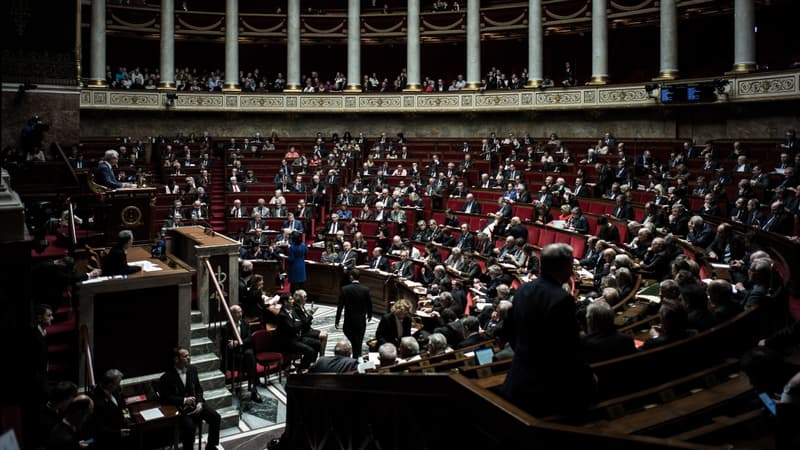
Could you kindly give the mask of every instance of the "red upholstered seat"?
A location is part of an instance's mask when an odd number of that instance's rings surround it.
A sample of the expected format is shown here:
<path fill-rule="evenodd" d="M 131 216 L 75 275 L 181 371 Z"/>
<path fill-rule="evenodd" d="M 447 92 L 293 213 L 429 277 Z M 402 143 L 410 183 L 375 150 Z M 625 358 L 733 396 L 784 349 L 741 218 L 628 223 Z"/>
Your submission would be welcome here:
<path fill-rule="evenodd" d="M 277 372 L 280 374 L 284 365 L 284 359 L 282 353 L 275 351 L 272 344 L 272 333 L 260 328 L 252 334 L 252 338 L 254 347 L 254 353 L 257 364 L 257 370 L 259 375 L 263 373 L 265 377 L 265 382 L 268 382 L 270 374 Z"/>
<path fill-rule="evenodd" d="M 544 247 L 555 242 L 555 232 L 552 230 L 544 229 L 540 231 L 539 246 Z"/>
<path fill-rule="evenodd" d="M 541 229 L 539 227 L 532 225 L 526 225 L 528 232 L 528 242 L 534 245 L 539 246 L 539 241 Z"/>

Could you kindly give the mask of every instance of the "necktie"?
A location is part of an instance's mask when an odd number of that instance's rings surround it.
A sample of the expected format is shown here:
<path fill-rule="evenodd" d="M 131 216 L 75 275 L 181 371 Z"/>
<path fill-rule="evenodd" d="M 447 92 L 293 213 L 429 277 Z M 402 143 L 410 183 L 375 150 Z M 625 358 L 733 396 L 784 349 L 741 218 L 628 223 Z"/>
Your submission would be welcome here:
<path fill-rule="evenodd" d="M 238 184 L 233 186 L 233 191 L 236 192 L 240 192 Z"/>

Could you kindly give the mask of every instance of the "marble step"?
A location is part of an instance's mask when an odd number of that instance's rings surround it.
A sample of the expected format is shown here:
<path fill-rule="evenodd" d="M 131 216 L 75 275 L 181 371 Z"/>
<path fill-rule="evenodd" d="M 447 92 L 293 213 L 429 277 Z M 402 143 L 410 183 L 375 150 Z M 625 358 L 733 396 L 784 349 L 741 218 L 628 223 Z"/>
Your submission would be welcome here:
<path fill-rule="evenodd" d="M 208 337 L 208 325 L 201 322 L 192 322 L 190 326 L 190 339 L 193 339 L 203 337 Z"/>
<path fill-rule="evenodd" d="M 233 405 L 233 396 L 229 390 L 223 387 L 223 388 L 214 389 L 206 391 L 204 389 L 204 397 L 207 403 L 216 410 L 218 411 L 222 409 Z"/>
<path fill-rule="evenodd" d="M 204 391 L 212 390 L 226 387 L 225 381 L 225 377 L 223 373 L 218 370 L 214 371 L 204 372 L 198 374 L 200 379 L 201 385 Z"/>
<path fill-rule="evenodd" d="M 219 371 L 221 366 L 221 362 L 219 357 L 213 353 L 202 353 L 198 354 L 193 354 L 191 357 L 191 364 L 197 368 L 198 372 L 204 372 Z"/>
<path fill-rule="evenodd" d="M 191 313 L 191 323 L 193 324 L 198 323 L 202 323 L 202 312 L 198 310 L 192 310 Z"/>
<path fill-rule="evenodd" d="M 207 337 L 199 337 L 195 338 L 193 337 L 190 341 L 190 347 L 192 355 L 199 355 L 209 353 L 215 353 L 217 349 L 217 344 L 213 341 Z M 194 356 L 191 358 L 194 359 Z"/>
<path fill-rule="evenodd" d="M 221 415 L 221 424 L 220 429 L 223 430 L 234 428 L 236 433 L 240 432 L 239 428 L 239 424 L 240 418 L 239 411 L 237 406 L 231 406 L 216 410 Z"/>

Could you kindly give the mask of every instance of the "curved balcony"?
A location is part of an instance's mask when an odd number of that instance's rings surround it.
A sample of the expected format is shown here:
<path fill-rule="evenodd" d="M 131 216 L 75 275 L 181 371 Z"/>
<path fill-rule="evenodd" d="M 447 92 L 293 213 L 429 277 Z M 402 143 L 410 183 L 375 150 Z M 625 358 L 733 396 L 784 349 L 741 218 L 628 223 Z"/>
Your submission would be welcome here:
<path fill-rule="evenodd" d="M 396 93 L 374 94 L 331 93 L 321 94 L 286 93 L 192 93 L 137 90 L 83 89 L 80 96 L 80 107 L 84 110 L 138 110 L 283 113 L 450 113 L 472 112 L 574 110 L 624 108 L 660 108 L 658 89 L 644 84 L 626 85 L 586 86 L 581 88 L 475 92 L 463 91 L 443 93 Z M 739 75 L 726 78 L 730 83 L 724 94 L 719 95 L 716 104 L 800 99 L 800 70 Z M 680 80 L 686 82 L 700 80 Z"/>

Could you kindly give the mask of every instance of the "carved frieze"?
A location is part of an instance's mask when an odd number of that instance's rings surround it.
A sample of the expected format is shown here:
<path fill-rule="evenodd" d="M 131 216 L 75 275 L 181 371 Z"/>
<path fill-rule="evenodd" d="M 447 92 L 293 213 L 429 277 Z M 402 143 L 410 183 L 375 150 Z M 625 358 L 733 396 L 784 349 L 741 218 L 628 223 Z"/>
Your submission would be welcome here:
<path fill-rule="evenodd" d="M 752 96 L 790 94 L 798 94 L 797 76 L 786 75 L 786 76 L 773 77 L 747 80 L 739 80 L 737 83 L 737 94 L 740 96 Z"/>

